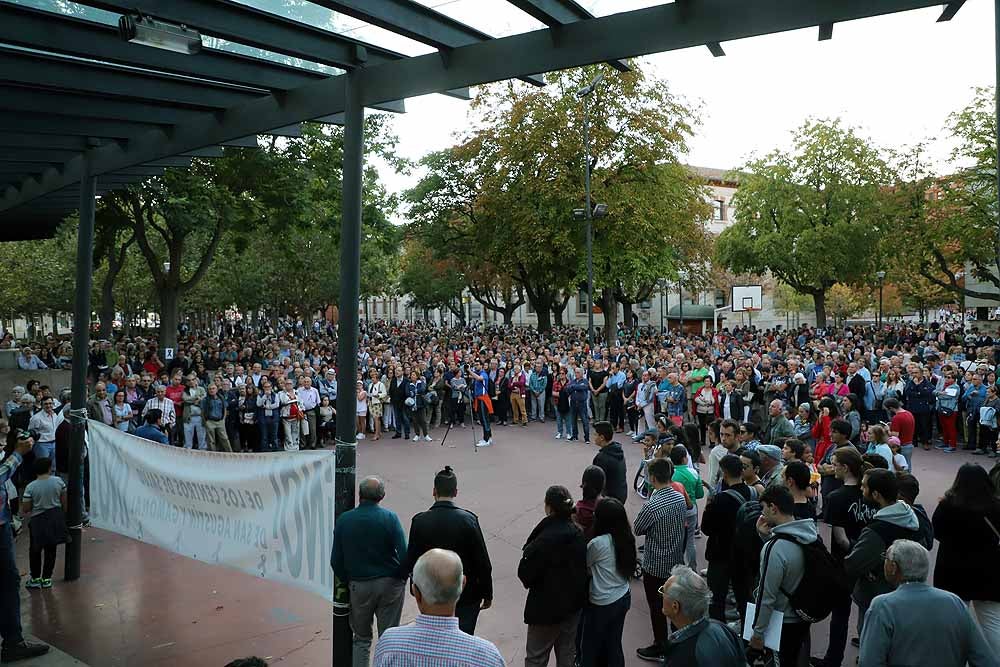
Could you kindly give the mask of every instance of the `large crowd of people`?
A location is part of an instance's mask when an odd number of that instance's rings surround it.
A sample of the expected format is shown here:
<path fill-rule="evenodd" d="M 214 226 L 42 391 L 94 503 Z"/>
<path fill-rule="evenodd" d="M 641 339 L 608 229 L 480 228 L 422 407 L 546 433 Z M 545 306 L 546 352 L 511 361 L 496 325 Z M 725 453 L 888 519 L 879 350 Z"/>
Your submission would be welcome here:
<path fill-rule="evenodd" d="M 1000 556 L 999 474 L 967 462 L 931 516 L 923 509 L 913 468 L 914 450 L 936 450 L 943 456 L 963 449 L 984 459 L 997 457 L 1000 342 L 985 333 L 948 326 L 777 330 L 738 329 L 702 335 L 621 329 L 591 349 L 581 329 L 536 330 L 493 326 L 446 329 L 427 324 L 362 322 L 355 387 L 337 386 L 335 330 L 329 325 L 291 322 L 261 331 L 223 321 L 214 332 L 184 332 L 168 360 L 150 339 L 96 341 L 89 353 L 89 418 L 166 445 L 230 452 L 292 451 L 336 446 L 336 422 L 347 418 L 365 448 L 391 437 L 418 448 L 456 427 L 482 430 L 478 446 L 501 446 L 531 422 L 548 423 L 552 438 L 596 447 L 593 465 L 581 471 L 581 498 L 560 485 L 543 489 L 545 517 L 527 538 L 517 574 L 527 589 L 525 664 L 545 665 L 554 650 L 558 666 L 623 665 L 622 629 L 632 604 L 631 579 L 641 579 L 652 634 L 649 646 L 634 647 L 638 658 L 670 665 L 735 665 L 779 659 L 781 664 L 842 665 L 848 640 L 859 646 L 860 664 L 1000 665 L 1000 579 L 989 574 L 989 563 Z M 492 606 L 492 568 L 478 518 L 456 504 L 458 473 L 446 468 L 434 476 L 435 505 L 416 516 L 407 536 L 394 513 L 380 506 L 387 487 L 379 478 L 365 479 L 359 488 L 360 506 L 337 521 L 332 567 L 351 588 L 355 665 L 367 664 L 377 618 L 376 665 L 450 665 L 503 663 L 494 646 L 474 636 L 479 612 Z M 65 472 L 64 394 L 35 383 L 13 389 L 0 429 L 9 429 L 8 468 L 16 468 L 27 437 L 33 456 Z M 64 342 L 50 340 L 19 355 L 33 370 L 66 350 Z M 407 579 L 421 613 L 413 627 L 398 628 Z M 618 439 L 641 443 L 644 461 L 632 477 Z M 810 646 L 810 625 L 829 622 L 828 646 Z M 351 415 L 336 414 L 340 391 L 355 391 Z M 625 503 L 633 492 L 644 500 L 642 509 L 630 518 Z M 21 467 L 17 489 L 34 479 L 34 468 Z M 820 538 L 819 521 L 831 525 L 829 545 Z M 696 539 L 705 539 L 704 564 L 698 563 Z M 931 586 L 929 551 L 938 543 Z M 852 607 L 857 607 L 857 627 L 849 628 Z"/>

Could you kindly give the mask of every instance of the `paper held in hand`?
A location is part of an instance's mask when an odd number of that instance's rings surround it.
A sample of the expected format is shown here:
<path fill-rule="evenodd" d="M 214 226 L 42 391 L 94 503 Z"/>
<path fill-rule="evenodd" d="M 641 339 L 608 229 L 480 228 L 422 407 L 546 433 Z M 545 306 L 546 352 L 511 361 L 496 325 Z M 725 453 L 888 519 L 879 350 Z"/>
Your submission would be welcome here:
<path fill-rule="evenodd" d="M 774 651 L 779 651 L 783 621 L 783 613 L 779 611 L 774 611 L 771 616 L 768 626 L 764 634 L 764 646 Z M 756 617 L 756 606 L 749 602 L 747 606 L 743 631 L 743 639 L 749 642 L 752 638 L 753 634 L 753 624 Z"/>

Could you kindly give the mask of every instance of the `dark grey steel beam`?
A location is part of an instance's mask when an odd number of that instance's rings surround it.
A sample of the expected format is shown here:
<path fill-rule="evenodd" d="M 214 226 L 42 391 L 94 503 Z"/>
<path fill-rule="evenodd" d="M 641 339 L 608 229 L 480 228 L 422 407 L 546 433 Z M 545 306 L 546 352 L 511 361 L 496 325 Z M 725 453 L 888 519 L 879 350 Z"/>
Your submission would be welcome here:
<path fill-rule="evenodd" d="M 563 25 L 583 20 L 589 20 L 595 18 L 593 14 L 573 0 L 509 0 L 507 1 L 550 28 L 556 28 Z M 628 64 L 619 60 L 608 61 L 608 64 L 619 71 L 625 72 L 630 70 Z"/>
<path fill-rule="evenodd" d="M 195 27 L 208 34 L 250 46 L 310 61 L 343 68 L 356 66 L 358 50 L 365 49 L 370 63 L 379 63 L 406 58 L 403 54 L 359 41 L 228 0 L 78 0 L 82 4 L 122 14 L 134 14 L 136 10 L 146 14 Z"/>
<path fill-rule="evenodd" d="M 71 136 L 39 134 L 27 132 L 18 132 L 0 131 L 0 160 L 2 160 L 4 149 L 13 148 L 28 148 L 65 150 L 80 152 L 87 148 L 87 142 L 85 138 L 78 136 Z"/>
<path fill-rule="evenodd" d="M 203 116 L 212 115 L 212 111 L 110 97 L 83 95 L 65 92 L 4 85 L 0 82 L 0 97 L 4 111 L 51 114 L 60 112 L 65 114 L 71 125 L 73 116 L 91 118 L 139 122 L 152 126 L 172 125 L 192 122 Z"/>
<path fill-rule="evenodd" d="M 165 167 L 184 168 L 190 166 L 192 159 L 190 158 L 178 157 L 165 157 L 144 163 L 142 166 L 151 167 Z"/>
<path fill-rule="evenodd" d="M 0 110 L 0 131 L 29 132 L 41 134 L 66 135 L 83 137 L 123 138 L 158 129 L 160 125 L 149 123 L 98 119 L 38 112 L 34 110 L 30 113 L 17 113 Z M 12 99 L 8 91 L 0 88 L 0 92 L 3 96 L 5 108 Z"/>
<path fill-rule="evenodd" d="M 720 43 L 716 41 L 713 41 L 706 43 L 706 46 L 711 53 L 715 57 L 723 57 L 726 55 L 724 50 Z"/>
<path fill-rule="evenodd" d="M 431 8 L 410 0 L 311 0 L 315 3 L 371 24 L 445 51 L 455 48 L 493 39 L 490 35 L 447 16 Z M 542 77 L 527 76 L 521 78 L 531 84 L 542 86 L 546 83 Z"/>
<path fill-rule="evenodd" d="M 258 139 L 256 135 L 252 136 L 235 139 L 223 142 L 219 145 L 227 146 L 250 148 L 254 148 L 258 147 Z"/>
<path fill-rule="evenodd" d="M 369 105 L 381 99 L 417 96 L 444 88 L 506 80 L 524 73 L 551 71 L 674 50 L 817 26 L 822 23 L 837 23 L 940 5 L 940 0 L 884 0 L 874 3 L 869 0 L 800 0 L 790 3 L 785 0 L 699 0 L 685 3 L 674 2 L 564 25 L 555 37 L 551 30 L 539 30 L 454 49 L 444 64 L 432 55 L 413 58 L 390 65 L 377 65 L 365 69 L 365 104 Z"/>
<path fill-rule="evenodd" d="M 965 3 L 966 0 L 952 0 L 951 2 L 947 2 L 941 14 L 937 20 L 937 22 L 946 22 L 952 20 Z"/>
<path fill-rule="evenodd" d="M 149 68 L 153 70 L 276 91 L 284 91 L 329 76 L 318 72 L 224 51 L 205 48 L 194 57 L 122 42 L 115 27 L 70 17 L 57 17 L 52 13 L 0 2 L 0 43 L 4 43 L 138 67 Z M 381 106 L 383 110 L 401 112 L 402 100 L 393 105 Z"/>
<path fill-rule="evenodd" d="M 275 90 L 286 90 L 328 76 L 322 73 L 223 51 L 204 48 L 194 57 L 121 41 L 116 27 L 8 3 L 0 3 L 0 42 L 49 51 L 53 51 L 115 63 L 146 67 L 157 70 Z"/>
<path fill-rule="evenodd" d="M 0 151 L 0 160 L 7 162 L 29 162 L 62 163 L 78 154 L 81 151 L 76 151 L 23 148 L 9 148 Z"/>
<path fill-rule="evenodd" d="M 137 98 L 155 102 L 210 108 L 226 108 L 267 94 L 267 91 L 217 84 L 189 78 L 152 74 L 147 71 L 111 65 L 101 65 L 90 61 L 44 56 L 31 52 L 9 50 L 0 47 L 0 79 L 7 82 L 30 86 L 48 87 L 91 94 Z"/>
<path fill-rule="evenodd" d="M 212 146 L 185 152 L 179 155 L 186 157 L 218 158 L 223 156 L 224 152 L 221 146 Z"/>
<path fill-rule="evenodd" d="M 881 0 L 878 4 L 865 0 L 799 0 L 791 4 L 783 0 L 701 0 L 688 6 L 682 18 L 675 2 L 561 26 L 559 40 L 554 40 L 550 30 L 530 32 L 453 49 L 446 60 L 436 53 L 363 68 L 363 104 L 367 105 L 520 76 L 701 45 L 711 41 L 725 41 L 816 26 L 825 22 L 839 22 L 938 5 L 936 0 Z M 90 150 L 94 173 L 108 173 L 202 147 L 256 134 L 272 128 L 344 111 L 344 75 L 305 85 L 284 95 L 281 103 L 271 95 L 229 109 L 223 114 L 207 114 L 168 133 L 150 131 L 129 141 L 127 149 L 116 142 Z M 55 176 L 50 174 L 37 183 L 29 183 L 0 200 L 0 210 L 10 209 L 80 180 L 82 159 L 76 156 Z"/>
<path fill-rule="evenodd" d="M 834 23 L 824 23 L 819 25 L 818 41 L 827 41 L 832 39 Z"/>

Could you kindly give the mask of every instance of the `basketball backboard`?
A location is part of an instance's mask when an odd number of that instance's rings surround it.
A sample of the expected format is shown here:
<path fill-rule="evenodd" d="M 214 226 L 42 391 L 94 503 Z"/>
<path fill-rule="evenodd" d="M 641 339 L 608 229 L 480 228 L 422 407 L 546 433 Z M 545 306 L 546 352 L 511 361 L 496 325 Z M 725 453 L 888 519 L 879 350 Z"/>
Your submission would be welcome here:
<path fill-rule="evenodd" d="M 731 307 L 733 312 L 747 312 L 760 311 L 762 308 L 762 302 L 763 290 L 761 285 L 742 285 L 732 287 L 731 298 Z"/>

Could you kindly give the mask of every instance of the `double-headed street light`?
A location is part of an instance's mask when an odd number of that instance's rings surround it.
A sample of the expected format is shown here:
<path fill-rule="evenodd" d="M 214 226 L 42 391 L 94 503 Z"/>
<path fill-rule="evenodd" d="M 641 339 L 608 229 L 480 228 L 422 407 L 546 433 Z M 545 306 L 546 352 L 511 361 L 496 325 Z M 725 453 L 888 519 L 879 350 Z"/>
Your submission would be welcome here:
<path fill-rule="evenodd" d="M 575 96 L 583 101 L 583 121 L 585 164 L 585 207 L 583 211 L 587 224 L 586 234 L 588 289 L 588 344 L 592 353 L 594 342 L 593 302 L 593 259 L 592 246 L 593 228 L 592 221 L 594 217 L 604 217 L 608 214 L 606 204 L 591 205 L 591 175 L 589 129 L 589 97 L 604 78 L 604 73 L 596 75 L 588 85 L 578 90 Z M 578 209 L 573 212 L 576 218 Z"/>

